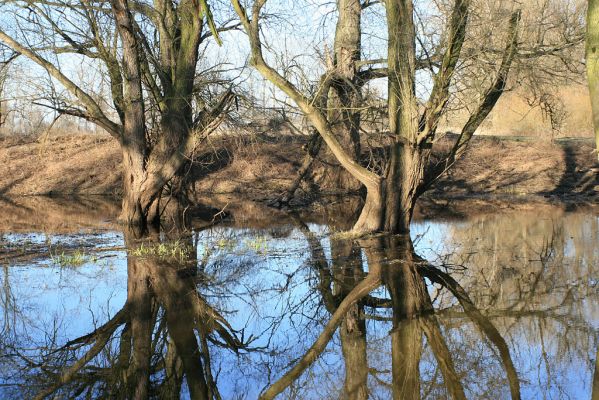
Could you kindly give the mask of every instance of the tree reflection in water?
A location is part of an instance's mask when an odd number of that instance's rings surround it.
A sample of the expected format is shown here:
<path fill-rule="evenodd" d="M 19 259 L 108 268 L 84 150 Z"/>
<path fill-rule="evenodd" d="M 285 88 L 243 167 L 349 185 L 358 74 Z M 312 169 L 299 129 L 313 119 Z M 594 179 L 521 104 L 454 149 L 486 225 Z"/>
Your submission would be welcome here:
<path fill-rule="evenodd" d="M 204 285 L 206 278 L 201 272 L 206 260 L 196 260 L 197 251 L 192 235 L 179 235 L 175 242 L 156 236 L 137 240 L 133 232 L 125 232 L 125 243 L 128 250 L 127 263 L 127 299 L 123 307 L 107 322 L 93 331 L 45 354 L 39 362 L 31 362 L 38 372 L 34 377 L 36 386 L 44 388 L 34 396 L 40 399 L 55 396 L 72 399 L 77 397 L 139 399 L 154 398 L 175 399 L 181 397 L 183 380 L 192 399 L 207 399 L 220 398 L 211 367 L 210 348 L 214 345 L 228 348 L 236 352 L 246 347 L 224 317 L 204 299 L 199 289 Z M 176 248 L 169 249 L 168 243 L 175 243 Z"/>
<path fill-rule="evenodd" d="M 353 241 L 331 238 L 331 269 L 328 265 L 324 250 L 305 224 L 296 221 L 301 231 L 305 234 L 311 250 L 311 263 L 320 278 L 318 289 L 332 318 L 313 346 L 292 369 L 264 392 L 261 398 L 270 400 L 280 393 L 309 366 L 309 362 L 314 360 L 316 353 L 322 352 L 336 327 L 337 320 L 345 368 L 344 399 L 368 399 L 368 377 L 370 368 L 367 359 L 365 310 L 391 308 L 391 392 L 394 399 L 421 399 L 420 366 L 424 336 L 435 357 L 449 396 L 455 399 L 465 399 L 466 395 L 455 368 L 451 353 L 444 339 L 425 281 L 425 277 L 447 289 L 456 297 L 466 314 L 497 349 L 506 371 L 512 399 L 520 399 L 520 389 L 517 374 L 506 343 L 492 323 L 477 309 L 464 290 L 450 275 L 431 265 L 416 253 L 410 236 L 382 236 L 358 240 L 359 248 Z M 372 290 L 381 283 L 389 294 L 388 298 L 375 297 L 369 293 L 363 294 L 365 286 Z M 365 251 L 368 263 L 367 280 L 363 269 L 360 248 Z M 356 299 L 353 303 L 340 307 L 347 299 Z"/>
<path fill-rule="evenodd" d="M 10 270 L 5 268 L 1 295 L 3 318 L 0 361 L 18 358 L 22 373 L 15 393 L 24 398 L 182 398 L 205 399 L 232 398 L 337 398 L 350 399 L 385 398 L 406 399 L 429 398 L 526 398 L 569 393 L 562 382 L 577 380 L 563 371 L 573 365 L 571 359 L 583 360 L 580 374 L 595 371 L 584 391 L 597 386 L 596 345 L 596 280 L 599 254 L 581 234 L 571 234 L 573 228 L 554 221 L 536 221 L 521 227 L 499 221 L 479 220 L 477 224 L 451 226 L 449 241 L 459 244 L 433 264 L 417 253 L 423 251 L 406 236 L 378 236 L 356 239 L 325 233 L 332 230 L 293 218 L 291 227 L 246 230 L 228 227 L 232 242 L 248 241 L 255 248 L 266 234 L 282 248 L 241 254 L 225 240 L 219 245 L 228 258 L 219 261 L 194 234 L 162 234 L 137 240 L 129 231 L 124 236 L 127 252 L 127 294 L 124 306 L 89 333 L 64 344 L 50 331 L 45 333 L 46 344 L 32 350 L 31 343 L 19 342 L 10 322 L 28 318 L 9 284 Z M 583 219 L 574 223 L 594 239 L 599 229 Z M 213 271 L 229 269 L 229 276 L 216 278 Z M 458 263 L 467 263 L 468 269 L 454 267 Z M 1 384 L 10 384 L 4 371 Z M 176 243 L 176 251 L 170 251 L 169 244 Z M 282 259 L 289 259 L 287 264 L 276 265 Z"/>

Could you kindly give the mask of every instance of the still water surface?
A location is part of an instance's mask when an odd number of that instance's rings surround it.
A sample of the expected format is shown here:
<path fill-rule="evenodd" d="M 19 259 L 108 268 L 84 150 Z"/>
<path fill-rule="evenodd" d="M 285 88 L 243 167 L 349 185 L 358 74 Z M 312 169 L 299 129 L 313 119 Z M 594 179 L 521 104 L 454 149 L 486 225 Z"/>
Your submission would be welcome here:
<path fill-rule="evenodd" d="M 597 352 L 599 335 L 599 213 L 595 210 L 566 211 L 545 206 L 536 211 L 476 215 L 454 219 L 416 220 L 410 237 L 378 237 L 356 240 L 342 235 L 344 217 L 271 215 L 260 213 L 249 221 L 241 211 L 230 220 L 183 234 L 172 231 L 140 239 L 110 223 L 112 216 L 97 212 L 63 226 L 39 217 L 12 229 L 6 225 L 0 239 L 0 398 L 195 398 L 256 399 L 261 395 L 287 399 L 388 399 L 392 398 L 545 399 L 590 399 L 597 376 Z"/>

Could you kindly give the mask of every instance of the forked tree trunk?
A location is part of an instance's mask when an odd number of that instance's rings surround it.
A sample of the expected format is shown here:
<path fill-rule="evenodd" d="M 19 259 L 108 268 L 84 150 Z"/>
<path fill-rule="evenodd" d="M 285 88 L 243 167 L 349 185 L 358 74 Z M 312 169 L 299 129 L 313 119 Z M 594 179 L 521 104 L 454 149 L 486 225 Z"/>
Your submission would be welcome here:
<path fill-rule="evenodd" d="M 354 227 L 354 231 L 361 232 L 383 231 L 391 233 L 408 233 L 419 186 L 424 175 L 424 165 L 426 161 L 426 154 L 422 151 L 418 142 L 419 122 L 418 104 L 415 92 L 415 30 L 413 18 L 414 14 L 412 0 L 396 0 L 387 2 L 388 52 L 388 102 L 389 128 L 392 139 L 390 159 L 382 182 L 379 186 L 367 187 L 367 196 L 362 214 Z"/>
<path fill-rule="evenodd" d="M 128 225 L 138 226 L 144 230 L 148 224 L 158 225 L 166 209 L 168 219 L 178 226 L 182 224 L 182 210 L 188 205 L 186 195 L 188 182 L 180 172 L 189 160 L 184 155 L 190 152 L 194 144 L 192 134 L 191 122 L 188 117 L 178 112 L 165 116 L 161 124 L 160 140 L 151 150 L 141 133 L 129 136 L 138 137 L 138 140 L 123 144 L 123 191 L 122 210 L 120 221 Z M 165 194 L 164 189 L 170 182 L 172 190 L 168 195 L 169 208 L 165 208 L 165 204 L 161 204 L 161 197 Z M 219 114 L 227 104 L 228 95 L 223 97 L 213 111 Z M 143 127 L 138 126 L 139 131 L 143 132 Z M 186 109 L 190 116 L 192 109 Z M 182 207 L 181 202 L 185 203 Z"/>
<path fill-rule="evenodd" d="M 146 174 L 143 167 L 144 162 L 143 157 L 125 148 L 123 150 L 123 183 L 122 206 L 121 213 L 119 219 L 121 223 L 131 226 L 137 226 L 143 230 L 146 227 L 149 204 L 143 199 L 149 196 L 142 194 L 142 185 L 146 178 Z"/>
<path fill-rule="evenodd" d="M 136 151 L 132 151 L 125 147 L 123 149 L 123 183 L 122 206 L 119 222 L 125 225 L 137 228 L 140 232 L 144 232 L 150 224 L 157 226 L 160 222 L 160 215 L 159 202 L 162 189 L 164 185 L 148 185 L 148 182 L 154 182 L 158 181 L 148 171 L 148 166 L 144 156 Z"/>
<path fill-rule="evenodd" d="M 336 67 L 331 75 L 334 79 L 322 79 L 319 89 L 324 93 L 334 92 L 326 102 L 329 106 L 323 111 L 322 101 L 311 101 L 304 95 L 284 76 L 266 62 L 262 51 L 259 17 L 265 1 L 254 1 L 250 17 L 239 0 L 231 0 L 249 38 L 251 47 L 251 62 L 262 75 L 289 96 L 299 107 L 322 138 L 341 166 L 365 187 L 367 192 L 364 208 L 352 231 L 360 234 L 381 231 L 392 233 L 407 233 L 417 197 L 459 157 L 478 126 L 488 115 L 505 89 L 509 70 L 516 53 L 518 41 L 517 29 L 520 18 L 520 12 L 514 12 L 510 21 L 509 39 L 496 78 L 483 96 L 478 108 L 471 116 L 463 128 L 455 148 L 448 155 L 437 176 L 429 170 L 425 179 L 425 166 L 429 161 L 430 150 L 440 118 L 450 97 L 449 90 L 465 36 L 470 0 L 455 0 L 447 32 L 448 42 L 435 77 L 433 91 L 422 116 L 419 111 L 420 103 L 415 91 L 416 69 L 416 38 L 414 0 L 385 0 L 388 36 L 387 67 L 385 73 L 388 79 L 388 111 L 390 144 L 392 148 L 390 161 L 381 175 L 361 165 L 355 151 L 343 142 L 339 121 L 348 122 L 351 129 L 359 124 L 359 114 L 349 115 L 359 108 L 360 79 L 346 85 L 352 79 L 345 72 L 355 73 L 355 65 L 359 58 L 359 18 L 362 5 L 352 0 L 338 1 L 339 21 L 335 45 Z M 343 16 L 353 15 L 344 12 L 355 9 L 355 19 L 348 18 L 346 24 L 340 24 Z M 354 43 L 355 52 L 350 51 L 342 43 Z M 352 93 L 356 95 L 357 102 L 351 102 Z M 339 64 L 343 59 L 354 62 Z M 352 66 L 346 72 L 343 65 Z M 342 37 L 352 40 L 342 41 Z M 352 132 L 344 128 L 342 132 Z"/>
<path fill-rule="evenodd" d="M 378 187 L 374 186 L 367 188 L 367 197 L 361 214 L 353 229 L 356 233 L 381 231 L 393 233 L 409 233 L 410 225 L 414 207 L 418 198 L 420 185 L 424 176 L 424 166 L 427 160 L 427 156 L 421 149 L 398 142 L 392 146 L 391 155 L 387 176 Z"/>
<path fill-rule="evenodd" d="M 196 2 L 181 2 L 176 9 L 164 4 L 164 19 L 171 22 L 159 25 L 160 41 L 160 64 L 158 68 L 163 92 L 154 85 L 146 83 L 146 90 L 151 91 L 160 106 L 160 127 L 154 145 L 146 139 L 146 119 L 144 107 L 144 91 L 142 87 L 142 77 L 148 78 L 142 72 L 148 68 L 148 60 L 144 59 L 141 42 L 136 36 L 135 21 L 129 10 L 129 3 L 125 0 L 111 0 L 118 31 L 122 41 L 123 102 L 122 107 L 123 130 L 121 140 L 123 155 L 123 196 L 121 222 L 144 229 L 149 222 L 158 223 L 160 218 L 160 197 L 165 186 L 178 172 L 193 148 L 193 131 L 206 129 L 224 110 L 232 98 L 231 90 L 225 93 L 213 109 L 206 108 L 194 117 L 191 105 L 198 57 L 198 49 L 203 37 L 203 17 L 197 13 L 203 8 Z"/>

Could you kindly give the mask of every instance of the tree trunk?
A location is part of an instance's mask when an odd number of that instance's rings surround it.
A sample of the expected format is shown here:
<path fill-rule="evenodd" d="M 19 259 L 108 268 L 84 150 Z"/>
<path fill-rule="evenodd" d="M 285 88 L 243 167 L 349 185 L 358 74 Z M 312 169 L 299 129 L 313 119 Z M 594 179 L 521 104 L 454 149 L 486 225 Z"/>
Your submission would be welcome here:
<path fill-rule="evenodd" d="M 361 154 L 359 133 L 360 115 L 356 108 L 360 101 L 360 88 L 358 83 L 356 62 L 361 59 L 361 17 L 362 9 L 360 0 L 338 0 L 338 6 L 339 16 L 336 27 L 334 47 L 334 61 L 335 71 L 338 77 L 333 86 L 334 90 L 331 97 L 331 109 L 334 114 L 333 119 L 333 126 L 339 126 L 344 132 L 344 137 L 347 146 L 351 146 L 350 153 L 357 157 Z"/>
<path fill-rule="evenodd" d="M 152 197 L 147 194 L 142 193 L 142 185 L 146 178 L 146 173 L 144 169 L 144 157 L 139 152 L 133 151 L 126 147 L 123 147 L 123 183 L 122 206 L 119 222 L 129 226 L 136 227 L 143 231 L 147 226 L 147 220 L 149 205 L 143 199 Z"/>
<path fill-rule="evenodd" d="M 335 30 L 333 68 L 335 76 L 330 92 L 326 106 L 331 127 L 337 138 L 344 148 L 358 163 L 361 155 L 360 128 L 361 84 L 358 79 L 356 63 L 361 57 L 361 4 L 359 0 L 338 0 L 337 5 L 339 14 Z M 360 187 L 360 183 L 340 165 L 333 154 L 327 149 L 324 162 L 320 167 L 318 184 L 325 189 L 347 191 L 357 191 Z"/>
<path fill-rule="evenodd" d="M 415 29 L 413 19 L 413 7 L 412 0 L 395 0 L 387 2 L 388 50 L 388 88 L 389 94 L 388 102 L 389 124 L 390 133 L 393 138 L 386 174 L 380 187 L 367 187 L 367 196 L 362 214 L 354 227 L 354 231 L 361 232 L 383 231 L 391 233 L 408 233 L 414 206 L 418 196 L 418 190 L 424 175 L 424 166 L 428 153 L 424 152 L 418 143 L 419 123 L 418 104 L 415 92 Z"/>
<path fill-rule="evenodd" d="M 589 0 L 587 19 L 586 65 L 587 69 L 587 74 L 593 118 L 596 145 L 597 161 L 599 164 L 599 0 Z"/>
<path fill-rule="evenodd" d="M 198 48 L 201 41 L 203 22 L 197 15 L 199 5 L 194 2 L 183 2 L 177 11 L 179 15 L 173 15 L 174 9 L 165 6 L 169 18 L 179 19 L 176 24 L 173 20 L 169 25 L 176 26 L 178 39 L 170 38 L 169 31 L 161 29 L 161 59 L 164 70 L 159 72 L 172 75 L 160 80 L 164 86 L 164 98 L 160 100 L 160 125 L 156 143 L 153 145 L 146 140 L 146 118 L 144 106 L 144 92 L 142 88 L 143 66 L 144 60 L 140 55 L 141 43 L 136 36 L 135 24 L 126 0 L 110 0 L 122 43 L 123 105 L 123 129 L 121 141 L 123 152 L 123 209 L 119 220 L 124 223 L 145 229 L 149 219 L 155 224 L 159 217 L 160 196 L 164 187 L 177 173 L 186 160 L 185 156 L 193 145 L 190 131 L 194 130 L 192 107 L 193 84 L 198 58 Z M 226 104 L 232 94 L 228 93 L 215 108 L 216 116 L 212 110 L 204 110 L 200 115 L 204 117 L 197 128 L 202 129 L 216 118 Z"/>
<path fill-rule="evenodd" d="M 396 233 L 409 233 L 413 210 L 418 197 L 418 189 L 424 175 L 424 165 L 426 161 L 426 155 L 417 147 L 413 147 L 409 145 L 400 143 L 396 143 L 393 147 L 388 175 L 385 181 L 387 194 L 384 206 L 385 214 L 383 230 L 387 232 Z"/>
<path fill-rule="evenodd" d="M 387 176 L 379 187 L 367 188 L 367 197 L 358 221 L 354 226 L 353 231 L 360 233 L 382 231 L 390 233 L 409 233 L 411 220 L 414 207 L 418 198 L 418 190 L 424 176 L 424 166 L 427 160 L 427 156 L 421 149 L 398 142 L 393 145 L 391 152 L 391 159 L 389 164 Z"/>
<path fill-rule="evenodd" d="M 367 187 L 367 192 L 365 202 L 359 217 L 352 230 L 353 232 L 360 233 L 368 233 L 382 231 L 385 212 L 384 208 L 385 200 L 385 181 L 382 181 L 380 184 Z"/>
<path fill-rule="evenodd" d="M 171 194 L 173 207 L 169 207 L 169 218 L 178 228 L 183 224 L 182 220 L 183 210 L 188 204 L 186 195 L 188 181 L 178 173 L 187 160 L 182 154 L 188 151 L 190 136 L 190 129 L 184 121 L 180 121 L 183 117 L 176 116 L 167 118 L 161 125 L 161 141 L 151 150 L 151 154 L 147 157 L 146 141 L 139 139 L 123 146 L 123 189 L 122 210 L 119 221 L 127 225 L 136 226 L 143 230 L 147 228 L 148 224 L 159 225 L 162 216 L 161 199 L 165 187 L 169 182 L 173 182 Z"/>
<path fill-rule="evenodd" d="M 134 228 L 141 234 L 147 231 L 148 224 L 158 226 L 160 222 L 160 195 L 162 191 L 162 186 L 152 185 L 146 185 L 150 181 L 154 181 L 148 171 L 146 165 L 145 157 L 136 151 L 132 151 L 125 147 L 123 148 L 123 183 L 122 206 L 119 222 L 130 227 Z"/>
<path fill-rule="evenodd" d="M 124 86 L 123 134 L 120 140 L 123 153 L 123 193 L 122 212 L 119 220 L 127 225 L 139 227 L 143 231 L 146 227 L 150 197 L 143 193 L 142 186 L 146 179 L 145 168 L 148 145 L 146 140 L 145 117 L 140 62 L 137 41 L 134 32 L 131 14 L 126 0 L 111 0 L 112 9 L 114 14 L 119 34 L 122 40 L 123 55 L 122 55 Z"/>

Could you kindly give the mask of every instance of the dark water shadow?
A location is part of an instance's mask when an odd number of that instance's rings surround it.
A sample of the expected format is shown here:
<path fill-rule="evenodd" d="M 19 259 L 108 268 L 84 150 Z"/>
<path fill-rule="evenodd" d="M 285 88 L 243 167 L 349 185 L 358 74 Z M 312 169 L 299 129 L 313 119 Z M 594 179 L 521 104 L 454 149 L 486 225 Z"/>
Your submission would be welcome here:
<path fill-rule="evenodd" d="M 562 144 L 564 170 L 559 181 L 554 189 L 544 194 L 551 196 L 561 196 L 576 195 L 593 194 L 595 186 L 599 185 L 599 169 L 595 168 L 589 170 L 578 168 L 580 156 L 577 153 L 577 148 L 571 144 Z"/>

